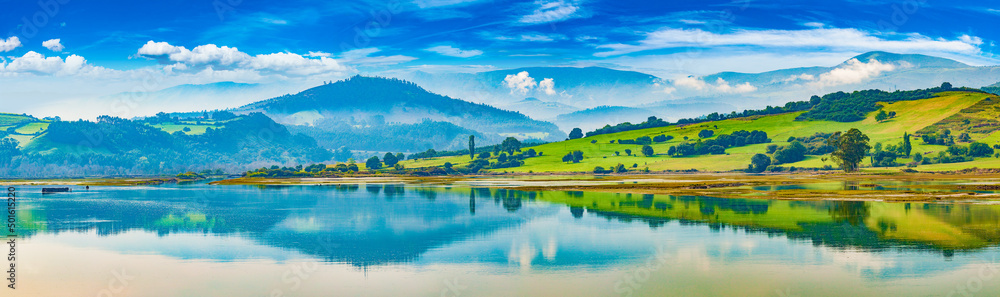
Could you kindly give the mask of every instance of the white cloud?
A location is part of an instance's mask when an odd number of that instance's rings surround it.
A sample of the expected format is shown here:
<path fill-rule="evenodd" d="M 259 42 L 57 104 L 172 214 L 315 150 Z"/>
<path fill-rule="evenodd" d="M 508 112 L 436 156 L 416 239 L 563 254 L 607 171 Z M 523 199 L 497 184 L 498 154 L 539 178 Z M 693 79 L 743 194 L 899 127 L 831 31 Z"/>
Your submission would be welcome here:
<path fill-rule="evenodd" d="M 524 34 L 520 36 L 520 41 L 535 42 L 552 42 L 558 40 L 562 40 L 566 39 L 566 36 L 559 34 L 552 34 L 548 35 L 538 34 Z"/>
<path fill-rule="evenodd" d="M 0 38 L 0 52 L 5 52 L 10 51 L 22 45 L 18 37 L 17 36 L 13 36 L 6 39 L 4 39 Z"/>
<path fill-rule="evenodd" d="M 733 86 L 731 86 L 728 82 L 721 78 L 718 78 L 714 87 L 716 91 L 723 93 L 746 93 L 756 91 L 757 89 L 756 87 L 751 85 L 747 82 Z"/>
<path fill-rule="evenodd" d="M 674 81 L 674 85 L 676 86 L 689 88 L 698 90 L 702 90 L 706 88 L 707 84 L 702 80 L 692 76 L 685 76 Z"/>
<path fill-rule="evenodd" d="M 545 34 L 534 32 L 525 32 L 518 36 L 506 36 L 484 31 L 477 34 L 485 39 L 501 41 L 530 42 L 551 42 L 559 40 L 565 40 L 569 38 L 566 35 L 560 34 Z"/>
<path fill-rule="evenodd" d="M 57 52 L 62 52 L 65 48 L 61 43 L 61 39 L 49 39 L 51 40 L 44 41 L 42 44 L 44 47 L 52 51 Z"/>
<path fill-rule="evenodd" d="M 344 71 L 346 68 L 338 63 L 335 59 L 324 57 L 317 59 L 310 59 L 297 54 L 289 53 L 274 53 L 272 54 L 258 55 L 253 58 L 249 64 L 252 69 L 271 72 L 284 73 L 301 76 L 323 73 Z"/>
<path fill-rule="evenodd" d="M 293 53 L 276 53 L 256 55 L 252 56 L 238 50 L 238 48 L 212 44 L 200 45 L 191 50 L 181 46 L 175 46 L 165 42 L 159 42 L 149 41 L 136 52 L 140 56 L 159 60 L 164 64 L 171 64 L 169 70 L 192 71 L 201 71 L 207 69 L 214 71 L 221 70 L 250 70 L 265 74 L 270 74 L 299 76 L 348 71 L 348 67 L 342 65 L 336 60 L 320 53 L 311 52 L 309 57 Z"/>
<path fill-rule="evenodd" d="M 29 51 L 22 56 L 13 58 L 11 62 L 0 64 L 0 73 L 7 75 L 14 74 L 56 75 L 58 76 L 73 75 L 91 75 L 104 73 L 111 71 L 104 68 L 89 65 L 83 57 L 76 55 L 70 55 L 64 59 L 60 57 L 46 57 L 39 53 L 33 51 Z"/>
<path fill-rule="evenodd" d="M 958 39 L 962 42 L 973 45 L 981 45 L 983 44 L 983 40 L 981 38 L 974 36 L 965 35 L 961 35 Z"/>
<path fill-rule="evenodd" d="M 817 78 L 813 75 L 809 74 L 802 74 L 798 75 L 793 75 L 781 81 L 786 82 L 792 82 L 800 80 L 807 81 L 812 81 L 816 79 Z"/>
<path fill-rule="evenodd" d="M 892 71 L 899 67 L 889 63 L 882 63 L 876 60 L 871 60 L 867 63 L 860 62 L 856 59 L 851 59 L 844 65 L 834 69 L 826 73 L 820 74 L 817 80 L 809 84 L 814 87 L 820 87 L 859 83 L 871 77 L 877 76 L 883 72 Z"/>
<path fill-rule="evenodd" d="M 310 51 L 304 56 L 313 57 L 331 57 L 332 55 L 332 54 L 324 52 L 318 52 Z"/>
<path fill-rule="evenodd" d="M 699 25 L 706 24 L 707 22 L 699 20 L 684 19 L 680 19 L 679 22 L 690 25 Z"/>
<path fill-rule="evenodd" d="M 529 72 L 523 71 L 515 75 L 516 74 L 507 75 L 504 80 L 504 84 L 507 88 L 511 89 L 510 93 L 513 94 L 518 93 L 524 95 L 534 88 L 535 88 L 537 84 L 534 78 L 530 77 Z"/>
<path fill-rule="evenodd" d="M 558 1 L 536 1 L 535 3 L 538 7 L 530 14 L 524 16 L 519 19 L 519 22 L 527 24 L 537 24 L 563 21 L 581 16 L 577 13 L 580 8 L 573 3 L 570 3 L 560 0 Z"/>
<path fill-rule="evenodd" d="M 539 90 L 541 90 L 547 95 L 556 95 L 557 93 L 554 88 L 554 79 L 552 78 L 545 78 L 540 82 L 538 86 Z"/>
<path fill-rule="evenodd" d="M 465 58 L 482 55 L 484 53 L 479 50 L 464 50 L 447 45 L 443 45 L 424 49 L 427 51 L 436 53 L 447 56 Z"/>
<path fill-rule="evenodd" d="M 686 76 L 674 80 L 674 86 L 697 90 L 700 91 L 705 91 L 730 94 L 735 93 L 749 93 L 757 90 L 757 88 L 747 82 L 733 86 L 728 82 L 719 77 L 713 85 L 693 76 Z M 671 94 L 677 88 L 667 87 L 664 91 Z"/>
<path fill-rule="evenodd" d="M 418 7 L 422 9 L 426 8 L 441 7 L 449 6 L 462 5 L 468 4 L 476 2 L 481 0 L 416 0 L 412 2 L 414 2 Z"/>
<path fill-rule="evenodd" d="M 403 55 L 381 56 L 372 56 L 372 55 L 381 51 L 379 48 L 371 47 L 373 48 L 363 48 L 346 51 L 340 54 L 339 58 L 346 64 L 368 67 L 384 66 L 405 63 L 415 60 L 417 58 Z"/>
<path fill-rule="evenodd" d="M 668 28 L 646 34 L 645 38 L 636 44 L 608 44 L 597 46 L 598 49 L 608 50 L 594 55 L 600 57 L 620 55 L 642 51 L 669 48 L 692 47 L 751 46 L 786 48 L 827 48 L 841 50 L 869 51 L 876 50 L 899 52 L 928 51 L 973 54 L 981 52 L 977 46 L 981 41 L 978 37 L 964 36 L 957 40 L 935 39 L 918 34 L 897 35 L 902 39 L 889 40 L 855 29 L 821 28 L 802 30 L 740 30 L 730 33 L 715 33 L 697 29 L 682 29 Z"/>

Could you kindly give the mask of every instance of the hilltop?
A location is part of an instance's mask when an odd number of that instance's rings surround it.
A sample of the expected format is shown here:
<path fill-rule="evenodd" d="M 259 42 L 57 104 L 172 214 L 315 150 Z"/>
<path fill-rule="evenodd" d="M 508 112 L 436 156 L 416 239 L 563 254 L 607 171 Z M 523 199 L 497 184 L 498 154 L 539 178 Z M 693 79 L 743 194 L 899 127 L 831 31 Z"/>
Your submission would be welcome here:
<path fill-rule="evenodd" d="M 542 140 L 558 140 L 566 137 L 554 124 L 535 120 L 521 113 L 499 109 L 485 104 L 478 104 L 432 93 L 413 83 L 402 80 L 374 77 L 355 76 L 348 79 L 311 88 L 295 94 L 291 94 L 257 102 L 235 109 L 236 113 L 262 112 L 282 124 L 299 125 L 312 128 L 301 130 L 307 134 L 317 136 L 324 132 L 344 132 L 340 129 L 345 125 L 357 127 L 373 127 L 385 125 L 417 124 L 429 121 L 450 123 L 459 127 L 486 134 L 520 135 L 525 138 L 534 138 Z M 350 145 L 352 143 L 327 143 L 328 147 Z"/>

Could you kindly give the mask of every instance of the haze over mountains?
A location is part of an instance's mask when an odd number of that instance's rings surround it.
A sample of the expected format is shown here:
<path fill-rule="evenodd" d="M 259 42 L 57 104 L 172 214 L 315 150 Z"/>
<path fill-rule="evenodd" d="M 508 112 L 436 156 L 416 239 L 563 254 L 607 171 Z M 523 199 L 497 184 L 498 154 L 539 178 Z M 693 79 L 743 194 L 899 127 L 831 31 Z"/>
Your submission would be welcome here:
<path fill-rule="evenodd" d="M 320 145 L 332 150 L 344 146 L 354 150 L 379 151 L 413 151 L 463 148 L 468 134 L 478 135 L 484 145 L 496 142 L 507 136 L 550 141 L 564 140 L 567 131 L 577 127 L 590 130 L 623 122 L 641 122 L 651 115 L 673 121 L 683 118 L 693 118 L 714 112 L 725 113 L 778 105 L 832 92 L 870 89 L 901 90 L 931 87 L 947 81 L 956 86 L 981 87 L 1000 82 L 1000 66 L 974 67 L 952 60 L 931 56 L 870 52 L 853 57 L 838 65 L 785 69 L 759 73 L 725 72 L 699 77 L 662 78 L 643 73 L 595 67 L 535 67 L 472 73 L 452 73 L 438 74 L 418 71 L 398 76 L 409 81 L 358 76 L 342 81 L 328 83 L 296 93 L 273 97 L 297 87 L 233 83 L 226 82 L 202 85 L 183 85 L 153 92 L 116 94 L 111 97 L 145 97 L 149 102 L 212 101 L 205 109 L 216 107 L 240 113 L 259 111 L 296 131 L 316 138 Z M 273 98 L 234 108 L 240 104 L 269 97 Z"/>

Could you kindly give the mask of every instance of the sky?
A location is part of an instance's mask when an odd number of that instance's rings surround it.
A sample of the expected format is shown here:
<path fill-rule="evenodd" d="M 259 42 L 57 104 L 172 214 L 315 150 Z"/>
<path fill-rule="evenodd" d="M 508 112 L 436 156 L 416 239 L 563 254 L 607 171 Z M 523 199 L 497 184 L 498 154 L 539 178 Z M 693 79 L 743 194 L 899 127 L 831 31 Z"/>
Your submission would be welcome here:
<path fill-rule="evenodd" d="M 471 72 L 533 66 L 596 66 L 644 72 L 666 78 L 711 74 L 723 71 L 760 72 L 793 67 L 837 65 L 858 54 L 874 50 L 942 56 L 973 65 L 1000 65 L 996 43 L 1000 37 L 1000 3 L 995 1 L 861 0 L 819 1 L 726 1 L 540 0 L 536 1 L 464 0 L 255 1 L 251 0 L 142 1 L 0 0 L 0 59 L 0 100 L 9 103 L 32 99 L 34 105 L 55 107 L 97 96 L 129 91 L 153 91 L 181 84 L 199 84 L 226 81 L 307 85 L 358 74 L 390 76 L 409 72 Z"/>

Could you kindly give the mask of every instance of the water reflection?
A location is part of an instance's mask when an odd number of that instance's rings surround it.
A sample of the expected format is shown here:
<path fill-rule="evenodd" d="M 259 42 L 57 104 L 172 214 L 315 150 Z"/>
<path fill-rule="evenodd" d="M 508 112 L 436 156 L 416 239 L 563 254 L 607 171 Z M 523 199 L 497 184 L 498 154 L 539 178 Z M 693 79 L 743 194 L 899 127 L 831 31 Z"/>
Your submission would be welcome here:
<path fill-rule="evenodd" d="M 429 251 L 461 242 L 494 236 L 498 233 L 565 212 L 568 218 L 579 220 L 591 216 L 632 225 L 640 224 L 656 229 L 675 221 L 682 226 L 706 226 L 715 233 L 730 229 L 771 236 L 780 235 L 795 241 L 809 241 L 816 245 L 874 251 L 897 248 L 937 251 L 946 255 L 994 246 L 1000 242 L 1000 205 L 909 203 L 888 203 L 853 201 L 794 201 L 579 192 L 529 192 L 501 189 L 448 187 L 415 187 L 398 184 L 379 184 L 316 186 L 271 186 L 221 187 L 194 184 L 139 188 L 99 188 L 60 195 L 41 196 L 30 194 L 38 188 L 27 187 L 22 210 L 18 216 L 23 237 L 95 230 L 100 237 L 138 230 L 165 236 L 175 233 L 209 234 L 245 238 L 263 245 L 294 251 L 330 262 L 346 263 L 358 267 L 413 262 Z"/>

